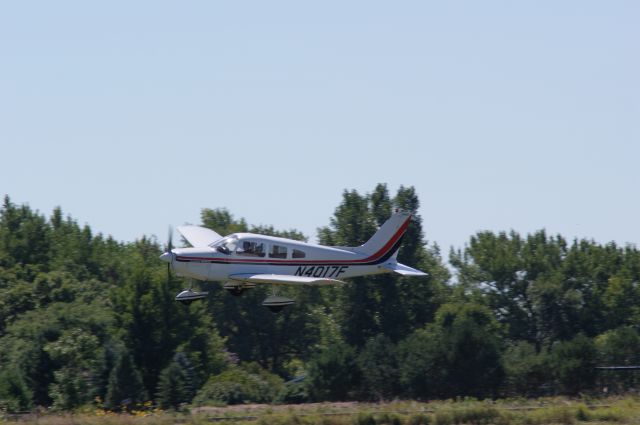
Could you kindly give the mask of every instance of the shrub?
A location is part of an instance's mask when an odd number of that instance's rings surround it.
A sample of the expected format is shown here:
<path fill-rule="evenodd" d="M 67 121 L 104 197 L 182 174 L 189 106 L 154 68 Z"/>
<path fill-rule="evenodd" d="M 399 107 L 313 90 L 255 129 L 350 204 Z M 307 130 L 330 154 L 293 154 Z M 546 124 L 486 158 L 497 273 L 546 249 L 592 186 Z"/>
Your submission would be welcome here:
<path fill-rule="evenodd" d="M 410 416 L 407 422 L 407 425 L 430 425 L 431 421 L 429 416 L 425 414 L 420 413 Z"/>
<path fill-rule="evenodd" d="M 220 374 L 212 376 L 197 394 L 193 401 L 195 405 L 217 404 L 221 403 L 228 404 L 237 404 L 255 402 L 259 403 L 272 402 L 283 387 L 282 380 L 278 377 L 254 366 L 248 366 L 251 371 L 246 370 L 241 367 L 234 367 Z"/>
<path fill-rule="evenodd" d="M 307 382 L 303 379 L 297 379 L 284 383 L 282 389 L 276 397 L 275 402 L 281 404 L 295 404 L 304 403 L 309 400 L 309 390 Z"/>

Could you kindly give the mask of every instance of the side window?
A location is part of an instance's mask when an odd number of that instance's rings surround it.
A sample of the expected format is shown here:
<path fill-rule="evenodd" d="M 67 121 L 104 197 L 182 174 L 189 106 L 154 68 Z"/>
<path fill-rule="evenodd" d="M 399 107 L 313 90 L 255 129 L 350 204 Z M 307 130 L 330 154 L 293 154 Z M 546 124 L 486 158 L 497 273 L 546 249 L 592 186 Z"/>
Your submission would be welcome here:
<path fill-rule="evenodd" d="M 272 258 L 279 258 L 286 259 L 287 257 L 287 247 L 279 245 L 271 245 L 271 249 L 269 253 L 269 257 Z"/>
<path fill-rule="evenodd" d="M 248 241 L 242 241 L 240 245 L 236 250 L 236 254 L 241 256 L 260 257 L 265 257 L 265 252 L 264 243 L 260 242 Z"/>
<path fill-rule="evenodd" d="M 293 248 L 292 257 L 293 258 L 304 258 L 306 257 L 306 253 L 300 250 L 294 249 Z"/>

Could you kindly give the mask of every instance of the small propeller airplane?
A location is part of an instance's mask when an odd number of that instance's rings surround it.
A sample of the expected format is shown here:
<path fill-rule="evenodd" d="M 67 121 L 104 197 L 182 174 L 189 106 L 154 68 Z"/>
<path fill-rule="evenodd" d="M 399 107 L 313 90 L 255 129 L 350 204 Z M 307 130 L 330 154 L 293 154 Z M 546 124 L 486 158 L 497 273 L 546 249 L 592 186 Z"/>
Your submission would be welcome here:
<path fill-rule="evenodd" d="M 425 272 L 397 263 L 397 252 L 411 219 L 411 214 L 397 210 L 366 243 L 357 247 L 330 247 L 288 239 L 248 233 L 236 233 L 223 237 L 210 229 L 197 226 L 180 226 L 176 229 L 192 247 L 169 249 L 159 257 L 178 275 L 202 281 L 223 282 L 224 288 L 237 296 L 258 284 L 271 284 L 274 289 L 274 293 L 261 303 L 275 312 L 295 303 L 293 299 L 276 295 L 275 287 L 279 285 L 333 285 L 346 283 L 341 279 L 392 272 L 405 276 L 426 276 Z M 209 293 L 194 291 L 190 287 L 177 295 L 175 299 L 186 304 L 206 297 Z"/>

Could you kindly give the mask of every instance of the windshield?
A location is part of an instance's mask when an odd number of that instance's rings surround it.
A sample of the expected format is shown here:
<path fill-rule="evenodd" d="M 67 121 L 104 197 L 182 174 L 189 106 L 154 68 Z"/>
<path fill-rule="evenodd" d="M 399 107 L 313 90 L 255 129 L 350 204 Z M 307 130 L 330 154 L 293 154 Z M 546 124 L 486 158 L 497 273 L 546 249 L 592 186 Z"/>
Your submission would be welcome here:
<path fill-rule="evenodd" d="M 228 255 L 235 251 L 237 246 L 238 238 L 235 236 L 229 236 L 213 244 L 212 247 L 218 251 L 227 255 Z"/>

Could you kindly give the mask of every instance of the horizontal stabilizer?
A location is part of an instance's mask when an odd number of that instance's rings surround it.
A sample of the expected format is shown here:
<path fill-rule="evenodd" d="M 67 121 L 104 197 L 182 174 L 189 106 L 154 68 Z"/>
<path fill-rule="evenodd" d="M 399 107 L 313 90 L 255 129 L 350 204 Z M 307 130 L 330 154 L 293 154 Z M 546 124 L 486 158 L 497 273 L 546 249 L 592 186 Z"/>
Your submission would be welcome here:
<path fill-rule="evenodd" d="M 342 281 L 334 279 L 287 275 L 267 274 L 257 274 L 246 273 L 242 274 L 235 274 L 228 277 L 233 280 L 259 284 L 270 284 L 293 285 L 320 285 L 318 286 L 341 284 L 346 283 Z"/>
<path fill-rule="evenodd" d="M 389 270 L 397 273 L 404 276 L 427 276 L 428 274 L 421 271 L 399 263 L 389 263 L 382 266 Z"/>
<path fill-rule="evenodd" d="M 194 247 L 205 247 L 223 238 L 219 234 L 212 230 L 204 227 L 189 225 L 184 226 L 179 226 L 175 229 Z"/>

